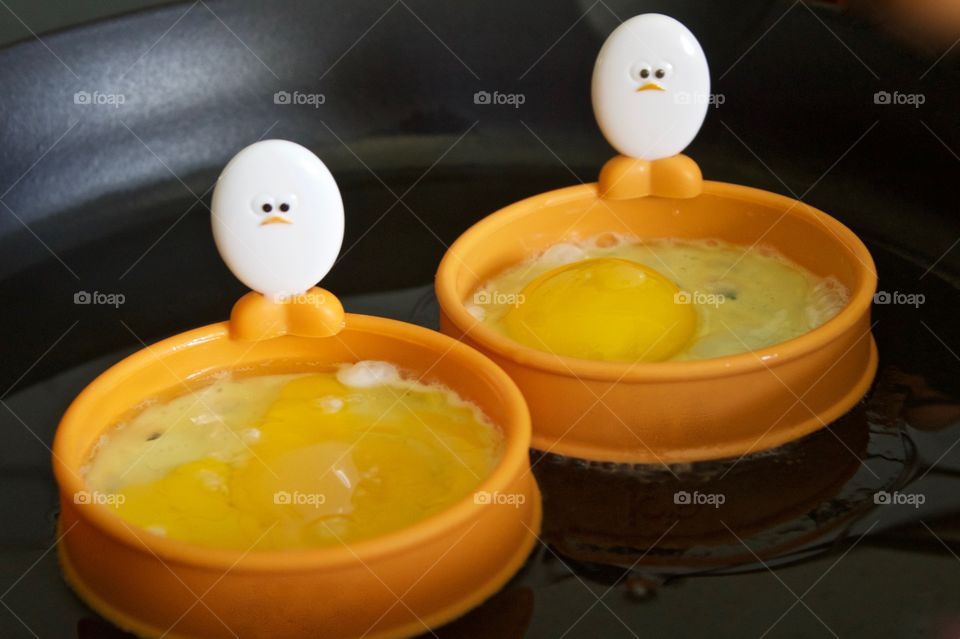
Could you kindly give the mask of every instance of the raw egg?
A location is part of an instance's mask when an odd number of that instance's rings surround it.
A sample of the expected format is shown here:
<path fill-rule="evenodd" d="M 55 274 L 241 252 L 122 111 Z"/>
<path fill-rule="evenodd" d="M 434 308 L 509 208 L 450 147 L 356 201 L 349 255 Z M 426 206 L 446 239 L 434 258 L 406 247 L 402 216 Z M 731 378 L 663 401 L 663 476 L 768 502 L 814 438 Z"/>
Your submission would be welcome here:
<path fill-rule="evenodd" d="M 517 341 L 530 347 L 572 357 L 613 361 L 659 361 L 669 358 L 684 348 L 693 336 L 696 325 L 696 315 L 691 305 L 682 303 L 679 288 L 657 271 L 639 263 L 617 258 L 594 258 L 575 262 L 548 271 L 525 286 L 515 305 L 506 314 L 503 321 L 509 335 Z"/>
<path fill-rule="evenodd" d="M 543 351 L 590 360 L 639 362 L 704 359 L 752 351 L 802 335 L 832 318 L 848 302 L 849 292 L 835 277 L 816 275 L 772 249 L 762 246 L 740 246 L 713 239 L 698 240 L 661 238 L 645 239 L 606 233 L 593 238 L 554 244 L 535 256 L 489 277 L 464 304 L 475 318 L 518 343 Z"/>
<path fill-rule="evenodd" d="M 404 379 L 395 366 L 385 362 L 364 361 L 332 371 L 219 380 L 195 393 L 152 404 L 104 436 L 85 471 L 88 486 L 127 521 L 153 533 L 208 546 L 246 550 L 315 547 L 369 538 L 407 526 L 446 508 L 473 492 L 500 459 L 502 436 L 477 407 L 459 398 L 451 389 Z"/>

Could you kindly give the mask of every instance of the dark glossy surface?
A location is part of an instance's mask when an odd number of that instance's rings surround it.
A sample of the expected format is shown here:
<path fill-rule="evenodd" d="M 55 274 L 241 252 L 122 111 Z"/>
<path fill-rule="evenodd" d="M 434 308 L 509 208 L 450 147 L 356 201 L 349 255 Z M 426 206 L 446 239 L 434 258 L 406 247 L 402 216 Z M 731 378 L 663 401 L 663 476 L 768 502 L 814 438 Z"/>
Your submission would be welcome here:
<path fill-rule="evenodd" d="M 918 321 L 936 321 L 911 306 L 877 306 L 876 333 L 884 357 L 876 385 L 863 404 L 835 425 L 789 446 L 736 460 L 664 468 L 597 464 L 533 453 L 534 470 L 545 496 L 545 519 L 541 542 L 521 574 L 498 596 L 454 624 L 435 632 L 442 637 L 627 637 L 643 634 L 697 636 L 809 636 L 938 636 L 959 618 L 955 593 L 960 584 L 960 564 L 954 555 L 960 547 L 960 405 L 955 396 L 956 365 L 943 360 L 937 336 L 917 332 Z M 57 499 L 42 448 L 9 414 L 0 417 L 5 427 L 4 466 L 4 505 L 20 515 L 4 528 L 3 580 L 13 585 L 4 600 L 39 636 L 61 636 L 75 625 L 79 638 L 123 636 L 91 615 L 60 580 L 51 544 Z M 63 407 L 94 375 L 122 355 L 116 353 L 62 373 L 45 382 L 10 394 L 5 402 L 47 442 Z M 348 309 L 434 325 L 437 305 L 428 286 L 344 299 Z M 937 277 L 929 275 L 915 291 L 926 296 L 928 305 L 957 293 Z M 877 505 L 876 494 L 922 495 L 922 505 Z M 882 270 L 912 270 L 904 261 L 872 246 Z M 26 630 L 7 619 L 5 636 L 30 636 Z M 887 608 L 868 617 L 851 608 L 858 605 Z M 957 340 L 956 329 L 944 324 L 941 339 Z M 705 504 L 677 504 L 685 493 Z M 909 348 L 897 348 L 901 336 L 915 337 Z"/>
<path fill-rule="evenodd" d="M 0 51 L 0 290 L 3 351 L 0 360 L 0 597 L 0 637 L 120 637 L 75 598 L 61 581 L 52 546 L 56 502 L 47 449 L 60 416 L 72 397 L 118 357 L 165 335 L 224 318 L 242 289 L 222 265 L 211 242 L 206 206 L 216 172 L 231 154 L 263 135 L 300 140 L 323 156 L 343 189 L 348 218 L 345 251 L 325 285 L 343 296 L 348 308 L 431 324 L 437 315 L 428 284 L 446 245 L 479 217 L 523 196 L 590 179 L 610 153 L 592 122 L 587 89 L 594 53 L 619 16 L 660 9 L 686 21 L 701 39 L 710 60 L 716 90 L 726 97 L 689 151 L 709 177 L 796 195 L 838 217 L 864 237 L 877 261 L 882 292 L 925 296 L 922 305 L 877 305 L 874 317 L 881 360 L 877 383 L 862 407 L 831 428 L 775 452 L 744 460 L 668 469 L 605 468 L 534 454 L 535 471 L 546 495 L 543 542 L 511 585 L 484 606 L 436 634 L 442 637 L 955 637 L 960 635 L 960 406 L 957 265 L 956 171 L 960 134 L 954 123 L 960 82 L 954 61 L 919 58 L 867 26 L 833 11 L 784 2 L 534 2 L 394 3 L 365 1 L 182 4 L 52 35 Z M 115 110 L 74 104 L 75 91 L 121 92 L 128 100 Z M 524 93 L 527 102 L 519 109 L 474 104 L 479 90 Z M 319 108 L 274 104 L 273 94 L 282 91 L 322 92 L 328 100 Z M 878 90 L 925 93 L 923 108 L 874 104 Z M 74 305 L 78 291 L 124 294 L 122 306 Z M 921 507 L 874 504 L 878 490 L 924 497 Z M 673 504 L 677 491 L 724 497 L 723 506 Z"/>

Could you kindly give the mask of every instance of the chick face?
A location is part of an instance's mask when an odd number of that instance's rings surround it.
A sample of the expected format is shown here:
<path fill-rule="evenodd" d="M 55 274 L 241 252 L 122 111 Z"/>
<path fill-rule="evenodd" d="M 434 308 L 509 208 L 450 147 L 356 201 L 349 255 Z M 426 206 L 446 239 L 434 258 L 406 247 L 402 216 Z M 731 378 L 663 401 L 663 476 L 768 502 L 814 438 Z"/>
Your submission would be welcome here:
<path fill-rule="evenodd" d="M 344 224 L 343 205 L 339 190 L 330 172 L 320 159 L 304 147 L 284 140 L 266 140 L 246 147 L 228 163 L 218 180 L 211 206 L 214 237 L 222 257 L 235 276 L 252 289 L 276 300 L 303 293 L 325 276 L 334 263 L 342 244 Z"/>
<path fill-rule="evenodd" d="M 596 119 L 605 137 L 619 153 L 632 157 L 653 160 L 678 154 L 694 139 L 705 117 L 710 89 L 709 71 L 704 53 L 695 37 L 684 25 L 672 18 L 658 14 L 644 14 L 627 20 L 611 33 L 597 57 L 592 80 L 592 99 Z"/>

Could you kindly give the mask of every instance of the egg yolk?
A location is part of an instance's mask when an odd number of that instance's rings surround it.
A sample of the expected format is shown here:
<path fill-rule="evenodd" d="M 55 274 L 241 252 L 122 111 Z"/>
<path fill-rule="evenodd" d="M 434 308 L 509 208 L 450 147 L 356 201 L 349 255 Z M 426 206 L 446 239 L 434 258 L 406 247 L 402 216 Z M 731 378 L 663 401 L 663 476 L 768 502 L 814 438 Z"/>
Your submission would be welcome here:
<path fill-rule="evenodd" d="M 504 316 L 504 327 L 513 339 L 527 346 L 561 355 L 585 359 L 615 361 L 662 361 L 676 354 L 690 343 L 696 329 L 696 315 L 692 305 L 683 303 L 677 296 L 679 289 L 668 279 L 653 269 L 631 261 L 615 258 L 596 258 L 576 262 L 556 268 L 531 281 L 523 290 L 517 304 Z"/>
<path fill-rule="evenodd" d="M 494 465 L 499 455 L 499 432 L 479 420 L 473 406 L 451 400 L 451 391 L 427 386 L 355 388 L 345 386 L 332 374 L 307 375 L 287 382 L 256 426 L 259 436 L 243 459 L 223 460 L 212 454 L 178 465 L 156 480 L 121 487 L 118 512 L 125 519 L 164 536 L 222 548 L 280 549 L 319 546 L 368 538 L 407 526 L 441 510 L 470 493 Z M 175 430 L 162 437 L 177 437 Z"/>

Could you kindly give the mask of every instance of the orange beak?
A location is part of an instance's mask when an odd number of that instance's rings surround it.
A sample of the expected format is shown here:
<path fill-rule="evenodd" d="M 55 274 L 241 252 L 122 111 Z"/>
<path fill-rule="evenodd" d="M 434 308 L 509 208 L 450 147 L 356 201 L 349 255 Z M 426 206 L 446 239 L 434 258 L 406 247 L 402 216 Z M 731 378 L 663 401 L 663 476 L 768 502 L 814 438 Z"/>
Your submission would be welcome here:
<path fill-rule="evenodd" d="M 665 91 L 665 89 L 660 85 L 653 82 L 649 82 L 642 85 L 635 90 L 638 92 L 650 90 Z"/>
<path fill-rule="evenodd" d="M 293 224 L 290 220 L 282 216 L 275 215 L 263 220 L 259 225 L 262 226 L 273 224 Z"/>

